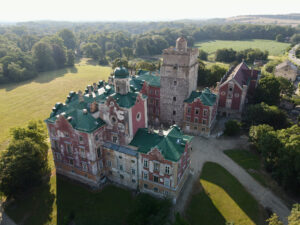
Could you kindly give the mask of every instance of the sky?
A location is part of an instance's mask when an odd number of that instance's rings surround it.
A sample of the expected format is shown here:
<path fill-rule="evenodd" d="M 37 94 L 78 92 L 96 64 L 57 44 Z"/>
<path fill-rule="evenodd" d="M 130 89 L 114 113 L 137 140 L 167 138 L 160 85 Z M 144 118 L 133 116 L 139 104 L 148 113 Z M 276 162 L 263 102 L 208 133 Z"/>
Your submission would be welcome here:
<path fill-rule="evenodd" d="M 300 13 L 300 0 L 208 0 L 205 1 L 201 0 L 135 0 L 70 0 L 1 0 L 0 9 L 0 21 L 5 22 L 14 22 L 39 20 L 72 21 L 161 21 L 168 20 L 191 19 L 221 18 L 242 15 L 269 14 L 277 14 Z"/>

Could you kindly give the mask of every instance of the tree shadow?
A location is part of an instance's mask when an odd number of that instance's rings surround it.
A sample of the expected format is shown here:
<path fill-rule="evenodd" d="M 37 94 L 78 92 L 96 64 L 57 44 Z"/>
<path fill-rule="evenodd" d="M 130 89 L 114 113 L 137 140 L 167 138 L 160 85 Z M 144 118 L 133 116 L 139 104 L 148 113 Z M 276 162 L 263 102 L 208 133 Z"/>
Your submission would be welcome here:
<path fill-rule="evenodd" d="M 5 205 L 4 209 L 8 216 L 12 219 L 18 224 L 28 225 L 41 224 L 39 225 L 47 224 L 51 221 L 51 217 L 53 210 L 53 206 L 55 199 L 55 194 L 51 190 L 50 178 L 48 178 L 47 182 L 40 186 L 35 188 L 28 193 L 24 194 L 23 196 L 16 200 L 12 201 Z"/>
<path fill-rule="evenodd" d="M 260 206 L 258 202 L 254 198 L 242 185 L 239 181 L 224 168 L 216 163 L 208 162 L 203 167 L 201 175 L 201 179 L 212 183 L 222 188 L 232 199 L 249 218 L 255 223 L 259 223 L 260 219 L 263 215 L 261 215 L 260 210 Z"/>
<path fill-rule="evenodd" d="M 63 76 L 68 73 L 74 73 L 74 74 L 78 72 L 78 70 L 74 65 L 73 67 L 69 67 L 56 70 L 39 73 L 37 77 L 24 81 L 16 83 L 12 83 L 0 85 L 0 89 L 5 88 L 6 91 L 10 91 L 14 90 L 14 89 L 30 83 L 36 82 L 37 83 L 47 83 L 55 79 Z"/>
<path fill-rule="evenodd" d="M 99 65 L 99 62 L 96 60 L 92 59 L 88 59 L 86 62 L 87 65 L 91 65 L 95 66 Z"/>

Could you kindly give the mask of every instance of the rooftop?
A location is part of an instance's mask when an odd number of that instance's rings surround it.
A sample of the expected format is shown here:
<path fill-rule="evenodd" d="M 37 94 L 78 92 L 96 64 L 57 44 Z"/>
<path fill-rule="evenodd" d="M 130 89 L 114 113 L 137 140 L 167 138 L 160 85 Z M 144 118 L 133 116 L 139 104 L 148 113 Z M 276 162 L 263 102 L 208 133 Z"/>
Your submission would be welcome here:
<path fill-rule="evenodd" d="M 156 133 L 151 133 L 145 128 L 140 128 L 137 132 L 134 138 L 131 142 L 130 145 L 138 147 L 138 152 L 144 153 L 146 154 L 155 148 L 159 150 L 165 159 L 176 162 L 180 159 L 185 149 L 186 143 L 192 141 L 192 136 L 184 135 L 180 128 L 176 125 L 173 125 L 168 131 L 166 135 L 162 136 Z"/>
<path fill-rule="evenodd" d="M 212 93 L 210 89 L 208 88 L 206 88 L 202 91 L 192 91 L 192 92 L 188 99 L 187 99 L 183 102 L 191 103 L 196 99 L 200 99 L 202 103 L 203 104 L 209 106 L 213 106 L 216 102 L 217 97 L 216 94 Z"/>

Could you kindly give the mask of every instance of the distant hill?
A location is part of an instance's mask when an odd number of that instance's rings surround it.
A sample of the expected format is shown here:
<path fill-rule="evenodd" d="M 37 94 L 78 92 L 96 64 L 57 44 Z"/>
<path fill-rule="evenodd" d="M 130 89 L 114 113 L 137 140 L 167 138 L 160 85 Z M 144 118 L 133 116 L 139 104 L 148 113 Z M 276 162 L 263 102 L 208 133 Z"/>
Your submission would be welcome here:
<path fill-rule="evenodd" d="M 293 14 L 273 15 L 247 15 L 232 17 L 227 18 L 224 20 L 228 23 L 237 23 L 256 24 L 267 24 L 286 25 L 296 26 L 300 25 L 300 13 L 297 13 Z"/>

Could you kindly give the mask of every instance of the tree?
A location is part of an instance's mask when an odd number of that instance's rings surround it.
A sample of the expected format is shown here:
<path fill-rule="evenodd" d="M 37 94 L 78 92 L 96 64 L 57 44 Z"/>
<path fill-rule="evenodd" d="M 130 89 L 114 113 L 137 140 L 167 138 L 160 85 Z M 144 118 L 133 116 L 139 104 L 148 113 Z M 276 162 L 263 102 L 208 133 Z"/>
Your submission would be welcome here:
<path fill-rule="evenodd" d="M 60 46 L 56 44 L 53 44 L 52 46 L 52 50 L 53 58 L 55 62 L 56 66 L 56 68 L 63 68 L 65 65 L 67 59 L 66 58 L 66 52 L 65 48 Z"/>
<path fill-rule="evenodd" d="M 295 90 L 295 88 L 292 82 L 287 79 L 283 77 L 277 77 L 278 82 L 279 80 L 280 86 L 280 93 L 283 95 L 285 95 L 289 97 L 293 97 L 292 96 Z"/>
<path fill-rule="evenodd" d="M 216 52 L 216 61 L 230 63 L 235 61 L 236 59 L 236 53 L 238 53 L 231 48 L 229 49 L 224 48 L 222 49 L 218 49 Z"/>
<path fill-rule="evenodd" d="M 155 71 L 156 69 L 156 65 L 153 63 L 148 62 L 144 61 L 141 61 L 136 64 L 136 69 L 138 70 L 142 70 Z"/>
<path fill-rule="evenodd" d="M 273 73 L 275 69 L 275 68 L 280 62 L 281 61 L 273 60 L 271 61 L 270 61 L 264 66 L 265 70 L 269 73 Z"/>
<path fill-rule="evenodd" d="M 174 225 L 189 225 L 189 223 L 177 212 L 175 216 L 175 220 L 173 224 Z"/>
<path fill-rule="evenodd" d="M 75 55 L 72 49 L 68 49 L 70 50 L 67 50 L 67 60 L 66 65 L 69 66 L 74 66 L 75 60 Z"/>
<path fill-rule="evenodd" d="M 203 50 L 199 50 L 199 59 L 207 61 L 208 57 L 208 53 Z"/>
<path fill-rule="evenodd" d="M 58 36 L 62 38 L 67 49 L 71 49 L 74 50 L 76 46 L 76 40 L 75 36 L 72 31 L 71 31 L 67 29 L 65 29 L 61 30 L 58 34 Z"/>
<path fill-rule="evenodd" d="M 279 42 L 283 42 L 284 40 L 284 38 L 282 34 L 278 34 L 276 37 L 276 41 Z"/>
<path fill-rule="evenodd" d="M 251 141 L 256 147 L 258 150 L 258 142 L 261 137 L 265 134 L 271 131 L 274 131 L 274 128 L 271 126 L 267 124 L 260 124 L 262 125 L 252 126 L 250 127 L 249 134 L 249 141 Z"/>
<path fill-rule="evenodd" d="M 229 120 L 225 123 L 225 127 L 224 134 L 228 136 L 233 136 L 239 134 L 241 126 L 241 123 L 236 120 Z"/>
<path fill-rule="evenodd" d="M 279 217 L 274 213 L 268 220 L 267 218 L 268 225 L 284 225 L 279 219 Z"/>
<path fill-rule="evenodd" d="M 33 47 L 33 56 L 35 61 L 36 69 L 41 72 L 55 69 L 56 66 L 53 57 L 53 50 L 50 44 L 43 42 L 39 41 L 41 42 L 37 42 Z"/>
<path fill-rule="evenodd" d="M 101 47 L 96 43 L 88 43 L 84 45 L 83 45 L 82 49 L 83 53 L 87 56 L 85 57 L 93 58 L 94 60 L 98 60 L 104 58 L 104 54 Z"/>
<path fill-rule="evenodd" d="M 296 44 L 300 43 L 300 34 L 294 34 L 291 38 L 290 40 L 292 44 Z"/>
<path fill-rule="evenodd" d="M 264 102 L 270 105 L 275 105 L 279 102 L 280 98 L 280 84 L 278 80 L 273 76 L 265 76 L 259 80 L 258 86 L 255 93 L 254 97 L 254 101 L 257 103 Z"/>
<path fill-rule="evenodd" d="M 125 47 L 120 51 L 122 51 L 122 55 L 126 57 L 127 59 L 131 59 L 129 58 L 133 57 L 133 49 L 129 47 Z"/>
<path fill-rule="evenodd" d="M 4 193 L 7 196 L 17 198 L 20 194 L 41 183 L 45 175 L 49 175 L 48 160 L 47 162 L 48 150 L 48 146 L 46 142 L 47 134 L 45 127 L 41 121 L 32 121 L 24 128 L 14 128 L 12 131 L 12 139 L 6 151 L 5 150 L 0 158 L 0 191 Z"/>
<path fill-rule="evenodd" d="M 244 118 L 244 122 L 249 126 L 254 125 L 267 124 L 271 126 L 275 129 L 280 129 L 288 127 L 291 124 L 288 120 L 286 112 L 280 109 L 276 106 L 270 106 L 264 103 L 259 103 L 261 104 L 250 105 L 247 107 Z"/>
<path fill-rule="evenodd" d="M 218 81 L 224 76 L 227 70 L 227 69 L 221 66 L 215 65 L 214 65 L 207 69 L 208 74 L 207 75 L 207 86 L 215 86 Z"/>
<path fill-rule="evenodd" d="M 118 58 L 119 56 L 120 58 L 120 53 L 114 49 L 111 50 L 107 51 L 106 50 L 106 55 L 110 60 L 111 61 L 112 61 Z"/>
<path fill-rule="evenodd" d="M 112 64 L 112 68 L 115 69 L 116 67 L 120 67 L 122 66 L 128 68 L 128 60 L 123 58 L 118 58 L 114 60 Z"/>
<path fill-rule="evenodd" d="M 294 204 L 292 209 L 291 212 L 290 216 L 288 217 L 288 221 L 289 225 L 299 225 L 300 223 L 300 204 Z"/>

